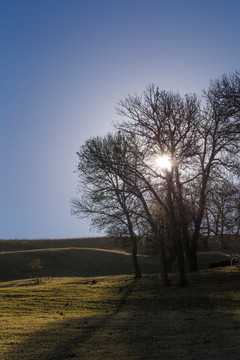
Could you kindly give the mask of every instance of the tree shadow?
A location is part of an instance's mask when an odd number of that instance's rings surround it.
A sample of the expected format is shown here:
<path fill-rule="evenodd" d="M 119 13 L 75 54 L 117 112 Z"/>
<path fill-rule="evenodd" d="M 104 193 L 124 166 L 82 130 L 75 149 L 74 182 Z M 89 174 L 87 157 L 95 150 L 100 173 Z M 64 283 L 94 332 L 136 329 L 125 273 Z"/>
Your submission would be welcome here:
<path fill-rule="evenodd" d="M 79 358 L 91 359 L 91 350 L 95 350 L 96 346 L 102 347 L 101 342 L 97 345 L 99 339 L 97 334 L 105 329 L 105 334 L 102 338 L 107 343 L 108 337 L 114 334 L 115 329 L 110 325 L 108 326 L 119 313 L 123 310 L 128 298 L 133 291 L 138 280 L 134 279 L 128 286 L 119 289 L 122 291 L 122 296 L 115 310 L 110 313 L 106 310 L 106 315 L 99 315 L 93 316 L 68 318 L 50 323 L 49 322 L 46 328 L 28 335 L 25 340 L 13 346 L 11 350 L 7 352 L 3 360 L 8 359 L 18 359 L 61 360 L 80 357 Z M 81 355 L 81 347 L 83 351 Z"/>
<path fill-rule="evenodd" d="M 83 327 L 81 331 L 74 337 L 68 338 L 63 342 L 55 347 L 54 352 L 58 356 L 54 355 L 43 360 L 62 360 L 70 358 L 75 358 L 77 355 L 75 349 L 81 345 L 89 341 L 89 339 L 94 339 L 92 346 L 96 347 L 97 339 L 97 333 L 102 330 L 106 328 L 109 323 L 122 311 L 126 303 L 128 298 L 133 291 L 135 287 L 138 280 L 134 279 L 126 288 L 122 289 L 123 295 L 120 300 L 114 312 L 110 313 L 105 316 L 100 316 L 85 318 L 83 324 L 88 326 Z M 68 320 L 65 325 L 76 326 L 76 328 L 80 330 L 79 319 L 75 319 L 70 321 L 70 325 Z M 89 348 L 84 350 L 86 355 L 90 356 L 91 350 Z M 101 349 L 103 344 L 100 344 Z M 92 341 L 89 342 L 92 343 Z"/>
<path fill-rule="evenodd" d="M 211 305 L 211 299 L 205 303 L 206 307 L 194 307 L 190 308 L 187 303 L 185 310 L 182 305 L 175 309 L 169 307 L 168 310 L 159 308 L 149 309 L 150 302 L 146 299 L 140 299 L 141 304 L 135 307 L 129 307 L 130 298 L 139 280 L 134 280 L 128 286 L 119 289 L 122 295 L 114 311 L 110 313 L 106 312 L 102 315 L 83 317 L 68 317 L 48 323 L 47 326 L 36 332 L 28 335 L 22 343 L 13 346 L 12 350 L 8 352 L 3 360 L 21 360 L 25 359 L 38 360 L 96 359 L 101 360 L 125 359 L 146 360 L 170 359 L 179 360 L 208 360 L 212 359 L 239 360 L 240 344 L 239 330 L 240 326 L 239 315 L 232 313 L 225 313 L 217 312 Z M 172 294 L 179 294 L 179 289 L 173 287 Z M 190 297 L 189 288 L 185 294 Z"/>

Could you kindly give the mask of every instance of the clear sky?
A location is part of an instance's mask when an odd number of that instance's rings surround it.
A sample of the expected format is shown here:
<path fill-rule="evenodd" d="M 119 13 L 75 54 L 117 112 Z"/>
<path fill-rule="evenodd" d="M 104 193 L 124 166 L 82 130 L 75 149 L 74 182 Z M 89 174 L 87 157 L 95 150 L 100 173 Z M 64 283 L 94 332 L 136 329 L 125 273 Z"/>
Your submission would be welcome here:
<path fill-rule="evenodd" d="M 162 89 L 179 91 L 183 94 L 189 92 L 201 93 L 202 89 L 207 88 L 210 80 L 218 77 L 223 73 L 230 73 L 240 68 L 240 0 L 50 0 L 0 0 L 0 239 L 30 238 L 59 238 L 93 236 L 96 232 L 90 232 L 88 222 L 70 216 L 70 200 L 76 194 L 77 176 L 73 173 L 77 163 L 76 152 L 89 137 L 104 134 L 112 129 L 112 121 L 117 119 L 114 108 L 117 102 L 129 94 L 141 93 L 148 85 L 153 83 Z"/>

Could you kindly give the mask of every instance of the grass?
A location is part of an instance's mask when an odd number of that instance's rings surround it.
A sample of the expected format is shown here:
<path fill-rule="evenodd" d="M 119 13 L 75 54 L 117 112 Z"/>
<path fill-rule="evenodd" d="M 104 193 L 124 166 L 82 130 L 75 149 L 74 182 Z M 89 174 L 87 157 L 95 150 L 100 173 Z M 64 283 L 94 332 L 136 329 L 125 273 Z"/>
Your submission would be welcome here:
<path fill-rule="evenodd" d="M 36 277 L 88 277 L 114 275 L 122 275 L 120 274 L 130 275 L 134 273 L 131 254 L 121 251 L 108 249 L 88 247 L 68 247 L 63 248 L 51 248 L 41 249 L 0 251 L 0 281 L 7 281 L 19 279 L 24 279 Z M 198 253 L 198 261 L 200 270 L 208 268 L 211 263 L 231 259 L 230 255 L 224 253 L 212 251 Z M 160 273 L 160 268 L 158 256 L 153 257 L 149 256 L 139 255 L 138 259 L 142 273 L 148 274 L 153 273 Z M 42 268 L 37 271 L 33 269 L 28 265 L 35 260 L 39 260 Z M 177 271 L 177 265 L 175 261 L 172 267 L 173 271 Z M 29 240 L 30 243 L 34 243 L 34 241 Z M 101 247 L 101 240 L 99 245 Z"/>
<path fill-rule="evenodd" d="M 209 359 L 226 360 L 240 360 L 240 294 L 239 290 L 240 278 L 240 270 L 234 267 L 206 270 L 211 262 L 217 262 L 229 258 L 229 254 L 212 251 L 198 254 L 199 266 L 203 270 L 188 275 L 190 286 L 186 288 L 178 288 L 178 275 L 170 274 L 172 286 L 163 289 L 158 273 L 159 269 L 158 259 L 139 255 L 139 261 L 144 277 L 138 281 L 133 279 L 133 268 L 131 256 L 124 252 L 113 250 L 108 238 L 84 239 L 0 241 L 0 360 L 65 360 L 69 359 L 102 360 L 114 359 L 135 360 L 139 359 L 146 360 L 154 359 L 195 360 Z M 40 259 L 42 268 L 35 272 L 28 264 L 35 259 Z M 36 276 L 41 277 L 41 283 L 37 285 Z"/>
<path fill-rule="evenodd" d="M 37 286 L 33 279 L 18 280 L 0 283 L 0 323 L 1 327 L 0 340 L 0 360 L 61 360 L 70 359 L 103 360 L 118 359 L 131 360 L 139 359 L 146 360 L 151 359 L 198 360 L 202 359 L 239 360 L 240 348 L 240 293 L 239 289 L 240 279 L 240 271 L 234 267 L 228 267 L 189 274 L 190 287 L 180 289 L 177 285 L 178 280 L 175 274 L 171 274 L 172 286 L 163 289 L 160 279 L 157 275 L 145 275 L 141 280 L 134 280 L 132 276 L 125 275 L 81 278 L 76 277 L 43 279 L 43 283 Z"/>
<path fill-rule="evenodd" d="M 128 253 L 117 251 L 103 249 L 85 248 L 68 248 L 56 249 L 49 249 L 17 251 L 10 251 L 0 252 L 0 281 L 5 281 L 37 277 L 71 277 L 75 276 L 79 277 L 89 277 L 110 275 L 133 274 L 134 270 L 131 257 Z M 160 271 L 159 261 L 158 258 L 153 258 L 146 256 L 139 256 L 139 263 L 143 273 L 155 273 Z M 33 270 L 29 265 L 34 259 L 40 259 L 42 268 L 38 271 Z"/>

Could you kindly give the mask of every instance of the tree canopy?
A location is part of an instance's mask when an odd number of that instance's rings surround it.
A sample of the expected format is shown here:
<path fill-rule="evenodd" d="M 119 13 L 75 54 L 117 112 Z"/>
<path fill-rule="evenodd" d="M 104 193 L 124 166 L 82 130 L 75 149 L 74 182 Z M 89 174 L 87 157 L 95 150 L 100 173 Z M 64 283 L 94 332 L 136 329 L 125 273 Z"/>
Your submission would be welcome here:
<path fill-rule="evenodd" d="M 231 180 L 234 195 L 236 224 L 226 225 L 224 229 L 229 229 L 229 225 L 239 232 L 239 199 L 237 190 L 239 182 L 240 76 L 239 71 L 211 82 L 208 91 L 204 91 L 201 98 L 194 94 L 181 95 L 170 91 L 161 91 L 153 85 L 149 86 L 142 95 L 129 96 L 119 102 L 116 108 L 117 113 L 122 118 L 114 126 L 113 132 L 103 137 L 89 138 L 78 153 L 78 168 L 80 196 L 72 200 L 72 213 L 79 216 L 86 216 L 90 218 L 93 226 L 110 234 L 130 236 L 136 276 L 140 275 L 140 271 L 137 267 L 137 237 L 150 235 L 155 242 L 159 253 L 163 283 L 168 286 L 168 262 L 177 257 L 181 285 L 187 285 L 185 257 L 187 261 L 187 268 L 191 271 L 197 270 L 197 252 L 199 237 L 211 218 L 213 222 L 217 202 L 213 199 L 220 199 L 223 194 L 230 196 L 225 190 L 227 178 Z M 213 186 L 217 182 L 219 186 Z"/>

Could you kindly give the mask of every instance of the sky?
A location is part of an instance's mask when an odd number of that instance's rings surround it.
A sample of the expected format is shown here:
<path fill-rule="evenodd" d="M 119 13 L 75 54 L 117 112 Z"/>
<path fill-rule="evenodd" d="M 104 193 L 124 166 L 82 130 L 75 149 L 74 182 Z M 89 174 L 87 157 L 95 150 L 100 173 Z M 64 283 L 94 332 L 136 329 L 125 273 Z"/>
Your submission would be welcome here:
<path fill-rule="evenodd" d="M 141 94 L 149 84 L 154 84 L 162 90 L 178 91 L 182 94 L 195 92 L 200 95 L 203 89 L 207 89 L 211 80 L 240 69 L 240 0 L 69 0 L 0 0 L 0 239 L 71 238 L 101 236 L 94 230 L 90 231 L 90 222 L 73 217 L 70 213 L 71 200 L 76 194 L 78 179 L 75 171 L 78 159 L 76 153 L 89 137 L 103 135 L 112 130 L 112 122 L 119 120 L 115 110 L 116 103 L 130 94 Z"/>

